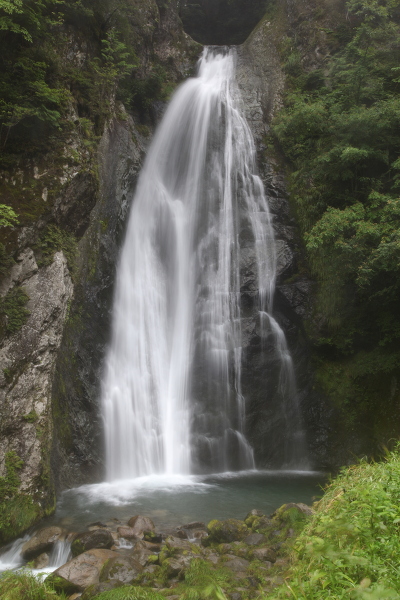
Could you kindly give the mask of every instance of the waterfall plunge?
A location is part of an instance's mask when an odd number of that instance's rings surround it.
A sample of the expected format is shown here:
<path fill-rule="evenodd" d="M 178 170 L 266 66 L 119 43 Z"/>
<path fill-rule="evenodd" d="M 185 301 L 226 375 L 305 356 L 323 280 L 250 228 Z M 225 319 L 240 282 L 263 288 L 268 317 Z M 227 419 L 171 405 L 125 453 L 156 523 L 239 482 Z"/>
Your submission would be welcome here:
<path fill-rule="evenodd" d="M 106 444 L 107 476 L 109 480 L 132 478 L 153 473 L 191 473 L 200 446 L 207 447 L 210 470 L 217 471 L 254 468 L 253 450 L 244 436 L 245 408 L 241 388 L 241 328 L 240 313 L 239 230 L 241 219 L 247 219 L 257 263 L 261 323 L 277 340 L 277 352 L 282 354 L 282 379 L 290 380 L 292 369 L 282 331 L 271 315 L 275 281 L 275 259 L 274 240 L 268 205 L 261 180 L 255 174 L 255 150 L 252 135 L 240 109 L 240 100 L 235 78 L 235 50 L 205 48 L 197 77 L 188 80 L 176 93 L 155 136 L 139 180 L 118 270 L 113 312 L 112 339 L 108 352 L 102 390 L 102 399 Z M 213 407 L 207 415 L 193 409 L 206 397 Z"/>

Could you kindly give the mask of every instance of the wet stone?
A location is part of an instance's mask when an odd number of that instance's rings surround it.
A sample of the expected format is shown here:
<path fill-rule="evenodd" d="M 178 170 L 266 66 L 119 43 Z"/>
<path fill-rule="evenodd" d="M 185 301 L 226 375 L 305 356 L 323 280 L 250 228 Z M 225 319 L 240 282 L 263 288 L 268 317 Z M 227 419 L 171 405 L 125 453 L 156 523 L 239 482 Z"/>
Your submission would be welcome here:
<path fill-rule="evenodd" d="M 114 544 L 114 538 L 108 530 L 101 529 L 97 529 L 93 531 L 90 531 L 77 535 L 71 545 L 71 550 L 74 557 L 82 553 L 92 549 L 110 549 Z"/>
<path fill-rule="evenodd" d="M 224 566 L 237 573 L 240 572 L 245 572 L 248 567 L 250 563 L 246 559 L 238 557 L 235 557 L 235 558 L 224 563 Z"/>
<path fill-rule="evenodd" d="M 126 526 L 120 526 L 122 527 L 117 527 L 117 532 L 120 538 L 123 538 L 128 540 L 131 539 L 137 539 L 137 535 L 135 533 L 133 528 Z"/>
<path fill-rule="evenodd" d="M 53 585 L 56 591 L 63 592 L 70 594 L 78 592 L 82 592 L 88 587 L 99 583 L 100 572 L 107 560 L 119 556 L 114 552 L 109 550 L 99 549 L 94 549 L 81 554 L 57 569 L 47 577 L 46 581 Z"/>
<path fill-rule="evenodd" d="M 152 552 L 148 549 L 147 548 L 144 542 L 140 541 L 135 544 L 134 548 L 130 552 L 130 553 L 142 566 L 146 565 L 150 556 L 153 556 L 153 552 Z"/>
<path fill-rule="evenodd" d="M 178 538 L 173 536 L 169 536 L 166 540 L 166 545 L 170 550 L 189 551 L 191 550 L 191 545 L 189 541 Z"/>
<path fill-rule="evenodd" d="M 206 527 L 204 523 L 195 521 L 196 522 L 193 522 L 177 527 L 177 530 L 184 530 L 197 529 L 201 529 L 205 530 Z"/>
<path fill-rule="evenodd" d="M 272 563 L 276 562 L 276 555 L 275 551 L 271 548 L 257 548 L 252 551 L 253 560 L 254 559 L 256 559 L 262 561 L 268 561 Z"/>
<path fill-rule="evenodd" d="M 254 533 L 245 537 L 243 541 L 246 544 L 251 546 L 255 546 L 266 542 L 266 537 L 263 535 L 258 533 Z"/>
<path fill-rule="evenodd" d="M 101 570 L 100 581 L 116 580 L 124 584 L 131 584 L 143 570 L 142 566 L 134 557 L 125 557 L 115 557 L 108 560 Z"/>
<path fill-rule="evenodd" d="M 37 532 L 22 546 L 21 555 L 26 560 L 31 560 L 37 557 L 43 553 L 48 552 L 52 549 L 56 542 L 64 536 L 64 530 L 59 527 L 47 527 Z"/>
<path fill-rule="evenodd" d="M 36 569 L 43 569 L 47 567 L 49 563 L 49 554 L 45 553 L 41 553 L 33 562 L 33 567 Z"/>
<path fill-rule="evenodd" d="M 144 532 L 151 531 L 155 531 L 155 526 L 153 522 L 150 518 L 140 515 L 138 515 L 131 518 L 128 522 L 128 526 L 132 528 L 134 533 L 138 537 L 143 537 Z"/>

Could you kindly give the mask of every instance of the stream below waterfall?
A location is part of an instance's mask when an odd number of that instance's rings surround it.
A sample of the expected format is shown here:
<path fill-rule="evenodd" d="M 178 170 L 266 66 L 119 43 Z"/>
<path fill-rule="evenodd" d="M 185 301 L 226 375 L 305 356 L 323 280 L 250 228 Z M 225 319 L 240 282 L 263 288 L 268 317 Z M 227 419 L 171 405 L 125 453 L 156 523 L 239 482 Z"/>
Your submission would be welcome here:
<path fill-rule="evenodd" d="M 150 517 L 155 523 L 157 530 L 168 532 L 178 526 L 195 521 L 207 523 L 213 519 L 244 518 L 254 507 L 268 515 L 284 503 L 299 502 L 310 504 L 321 495 L 321 486 L 326 478 L 322 472 L 298 471 L 248 471 L 244 472 L 232 472 L 203 476 L 151 476 L 116 482 L 87 485 L 65 491 L 59 498 L 55 515 L 39 523 L 41 528 L 56 524 L 69 532 L 82 531 L 95 522 L 109 523 L 113 521 L 123 524 L 137 513 Z M 30 538 L 29 534 L 2 549 L 0 556 L 0 571 L 22 567 L 24 563 L 20 555 L 21 546 Z M 44 574 L 53 571 L 68 560 L 70 544 L 66 542 L 59 542 L 50 557 L 49 567 L 35 571 Z"/>

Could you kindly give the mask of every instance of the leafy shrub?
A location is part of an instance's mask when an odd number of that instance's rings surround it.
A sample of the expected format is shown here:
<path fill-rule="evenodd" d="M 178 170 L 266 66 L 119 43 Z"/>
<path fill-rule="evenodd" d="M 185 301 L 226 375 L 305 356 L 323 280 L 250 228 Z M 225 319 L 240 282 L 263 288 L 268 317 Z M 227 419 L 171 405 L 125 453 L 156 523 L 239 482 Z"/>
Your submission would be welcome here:
<path fill-rule="evenodd" d="M 385 462 L 370 464 L 364 461 L 346 469 L 328 486 L 322 499 L 317 503 L 316 512 L 294 545 L 293 565 L 283 586 L 268 596 L 268 598 L 295 598 L 299 600 L 313 600 L 359 598 L 363 600 L 400 599 L 400 571 L 398 567 L 398 558 L 400 551 L 400 454 L 398 450 L 389 454 Z"/>
<path fill-rule="evenodd" d="M 319 282 L 318 310 L 325 319 L 324 337 L 338 354 L 347 355 L 374 345 L 391 345 L 400 341 L 400 314 L 397 300 L 400 289 L 399 187 L 400 117 L 400 101 L 398 90 L 400 50 L 400 18 L 398 1 L 349 0 L 346 7 L 353 19 L 347 40 L 332 57 L 327 58 L 325 71 L 316 70 L 306 73 L 301 66 L 298 52 L 291 46 L 282 48 L 286 58 L 289 86 L 284 108 L 275 119 L 274 133 L 293 169 L 290 176 L 291 194 L 304 236 L 312 269 Z M 390 322 L 391 335 L 387 337 L 387 327 L 382 324 Z"/>

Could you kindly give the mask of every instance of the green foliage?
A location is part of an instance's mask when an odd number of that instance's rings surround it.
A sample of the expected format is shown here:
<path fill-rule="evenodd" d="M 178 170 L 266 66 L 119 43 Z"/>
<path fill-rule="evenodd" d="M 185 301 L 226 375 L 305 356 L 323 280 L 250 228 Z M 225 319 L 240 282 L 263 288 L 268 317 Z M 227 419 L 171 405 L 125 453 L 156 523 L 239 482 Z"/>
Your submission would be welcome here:
<path fill-rule="evenodd" d="M 164 68 L 160 65 L 155 65 L 153 71 L 145 78 L 134 77 L 130 78 L 126 78 L 122 81 L 120 90 L 118 95 L 118 99 L 122 100 L 127 108 L 134 111 L 138 111 L 143 119 L 149 112 L 155 100 L 166 100 L 169 92 L 171 91 L 168 86 L 168 75 Z"/>
<path fill-rule="evenodd" d="M 400 4 L 398 0 L 349 0 L 347 9 L 352 17 L 352 26 L 347 25 L 346 43 L 327 61 L 324 71 L 305 72 L 298 59 L 299 51 L 287 44 L 282 47 L 289 75 L 286 105 L 275 120 L 274 133 L 292 167 L 290 178 L 291 194 L 304 236 L 311 265 L 320 285 L 317 310 L 324 318 L 324 331 L 320 331 L 316 344 L 328 346 L 340 355 L 348 355 L 379 344 L 395 350 L 400 340 L 400 312 L 397 300 L 400 290 L 399 186 L 400 120 L 399 76 L 400 44 Z"/>
<path fill-rule="evenodd" d="M 17 492 L 20 482 L 18 471 L 23 467 L 23 462 L 17 454 L 13 451 L 8 451 L 5 456 L 5 467 L 6 473 L 4 477 L 0 477 L 0 502 L 10 499 Z"/>
<path fill-rule="evenodd" d="M 165 596 L 154 591 L 146 589 L 142 587 L 124 586 L 113 590 L 101 593 L 96 596 L 96 600 L 165 600 Z"/>
<path fill-rule="evenodd" d="M 400 478 L 400 453 L 396 451 L 388 455 L 386 462 L 371 464 L 364 462 L 346 469 L 329 485 L 321 501 L 317 503 L 316 513 L 294 545 L 293 565 L 284 585 L 266 597 L 276 600 L 280 598 L 295 598 L 299 600 L 314 600 L 356 598 L 364 600 L 400 599 L 400 572 L 397 561 L 400 551 L 400 505 L 399 500 Z"/>
<path fill-rule="evenodd" d="M 14 451 L 8 451 L 5 456 L 5 475 L 0 478 L 0 544 L 3 544 L 16 537 L 30 526 L 38 517 L 40 513 L 40 509 L 29 496 L 18 494 L 18 490 L 20 483 L 19 472 L 24 463 Z"/>
<path fill-rule="evenodd" d="M 62 0 L 18 0 L 14 2 L 4 2 L 0 6 L 0 28 L 6 32 L 0 40 L 0 145 L 11 153 L 19 153 L 24 146 L 36 152 L 43 142 L 43 138 L 50 138 L 58 131 L 69 131 L 68 110 L 74 100 L 78 102 L 79 116 L 88 117 L 100 128 L 111 109 L 110 103 L 121 79 L 130 73 L 136 65 L 136 58 L 134 53 L 121 38 L 125 25 L 124 18 L 125 4 L 116 0 L 104 0 L 100 2 L 89 0 L 66 2 Z M 73 25 L 84 31 L 88 44 L 98 49 L 93 58 L 77 68 L 64 66 L 57 51 L 65 44 L 65 25 Z"/>
<path fill-rule="evenodd" d="M 77 242 L 74 236 L 54 225 L 49 225 L 35 247 L 35 251 L 38 256 L 38 264 L 41 266 L 47 266 L 52 263 L 55 252 L 62 251 L 66 259 L 72 278 L 76 273 L 77 251 Z"/>
<path fill-rule="evenodd" d="M 0 243 L 0 276 L 4 275 L 7 273 L 14 263 L 13 259 L 6 250 L 4 244 Z"/>
<path fill-rule="evenodd" d="M 23 27 L 14 21 L 12 17 L 14 15 L 21 15 L 23 12 L 23 0 L 0 0 L 0 30 L 13 32 L 11 33 L 21 34 L 23 38 L 27 41 L 31 42 L 32 38 L 28 31 Z"/>
<path fill-rule="evenodd" d="M 22 287 L 13 287 L 1 301 L 0 306 L 0 315 L 5 323 L 5 330 L 7 334 L 12 334 L 18 331 L 25 323 L 30 315 L 30 311 L 25 306 L 29 299 L 29 297 Z"/>
<path fill-rule="evenodd" d="M 232 576 L 229 571 L 222 568 L 217 569 L 208 562 L 200 559 L 194 559 L 191 563 L 185 574 L 184 581 L 177 589 L 179 595 L 182 600 L 202 600 L 208 598 L 216 600 L 226 600 L 226 596 L 223 590 L 227 588 L 232 580 Z"/>
<path fill-rule="evenodd" d="M 31 411 L 22 417 L 23 420 L 28 423 L 35 423 L 38 421 L 39 417 L 35 410 L 33 410 Z"/>
<path fill-rule="evenodd" d="M 14 227 L 18 222 L 18 217 L 13 209 L 9 205 L 0 204 L 0 227 Z"/>
<path fill-rule="evenodd" d="M 4 600 L 63 600 L 67 598 L 64 594 L 60 595 L 55 592 L 51 587 L 46 584 L 42 577 L 35 576 L 28 572 L 19 571 L 17 572 L 6 572 L 0 576 L 0 597 Z"/>

